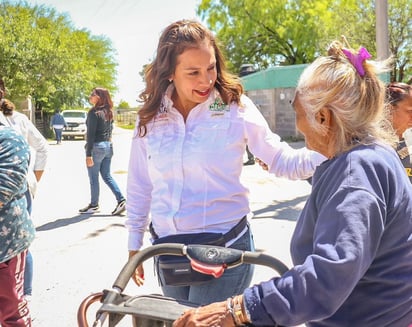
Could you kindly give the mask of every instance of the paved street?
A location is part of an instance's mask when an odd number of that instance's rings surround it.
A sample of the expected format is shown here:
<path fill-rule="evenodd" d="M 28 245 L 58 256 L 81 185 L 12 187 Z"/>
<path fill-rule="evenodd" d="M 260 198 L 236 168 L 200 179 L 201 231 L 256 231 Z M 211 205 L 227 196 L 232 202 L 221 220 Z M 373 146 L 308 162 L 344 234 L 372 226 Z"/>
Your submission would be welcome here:
<path fill-rule="evenodd" d="M 105 184 L 101 182 L 100 213 L 92 215 L 78 215 L 78 209 L 88 204 L 89 198 L 89 188 L 84 156 L 84 140 L 64 141 L 62 145 L 56 145 L 51 141 L 48 166 L 38 189 L 34 205 L 34 219 L 37 230 L 36 238 L 31 248 L 34 260 L 34 287 L 31 305 L 35 327 L 72 327 L 77 325 L 76 315 L 79 304 L 87 296 L 111 286 L 127 259 L 127 232 L 124 226 L 125 217 L 114 217 L 110 215 L 116 204 L 115 198 Z M 310 190 L 310 185 L 305 181 L 291 181 L 273 177 L 256 165 L 244 167 L 242 178 L 251 191 L 251 208 L 255 214 L 252 224 L 257 249 L 270 253 L 290 266 L 289 241 L 297 218 Z M 132 131 L 116 129 L 113 142 L 115 154 L 112 164 L 112 173 L 121 188 L 125 193 L 128 159 Z M 152 262 L 146 262 L 146 285 L 138 289 L 131 281 L 125 291 L 126 294 L 148 294 L 161 292 L 153 275 Z M 269 278 L 274 273 L 267 268 L 257 267 L 253 282 Z M 127 320 L 121 326 L 130 325 Z M 93 305 L 90 312 L 94 314 Z"/>

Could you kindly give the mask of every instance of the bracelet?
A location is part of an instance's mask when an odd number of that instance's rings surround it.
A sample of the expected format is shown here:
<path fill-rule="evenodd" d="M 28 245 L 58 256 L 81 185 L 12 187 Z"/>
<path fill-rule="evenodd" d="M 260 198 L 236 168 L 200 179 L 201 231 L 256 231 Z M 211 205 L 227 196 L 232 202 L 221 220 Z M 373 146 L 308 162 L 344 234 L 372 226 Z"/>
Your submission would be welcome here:
<path fill-rule="evenodd" d="M 239 297 L 237 296 L 233 298 L 233 308 L 235 319 L 236 326 L 242 326 L 244 321 L 243 312 L 241 304 L 239 301 Z"/>
<path fill-rule="evenodd" d="M 231 297 L 227 299 L 227 311 L 229 311 L 235 324 L 235 326 L 243 326 L 246 324 L 250 324 L 251 320 L 249 315 L 244 304 L 244 302 L 241 302 L 241 297 L 239 296 L 234 296 L 236 297 Z"/>
<path fill-rule="evenodd" d="M 235 326 L 241 326 L 242 324 L 237 318 L 237 317 L 234 311 L 232 301 L 233 301 L 233 297 L 231 297 L 227 299 L 227 309 L 230 313 L 234 322 Z"/>
<path fill-rule="evenodd" d="M 233 297 L 231 297 L 227 299 L 227 309 L 231 314 L 233 317 L 234 311 L 233 313 L 232 300 Z"/>
<path fill-rule="evenodd" d="M 235 321 L 237 325 L 243 326 L 251 323 L 250 315 L 248 313 L 246 309 L 244 301 L 242 301 L 242 296 L 235 296 L 233 300 L 233 308 L 234 314 L 236 318 Z"/>

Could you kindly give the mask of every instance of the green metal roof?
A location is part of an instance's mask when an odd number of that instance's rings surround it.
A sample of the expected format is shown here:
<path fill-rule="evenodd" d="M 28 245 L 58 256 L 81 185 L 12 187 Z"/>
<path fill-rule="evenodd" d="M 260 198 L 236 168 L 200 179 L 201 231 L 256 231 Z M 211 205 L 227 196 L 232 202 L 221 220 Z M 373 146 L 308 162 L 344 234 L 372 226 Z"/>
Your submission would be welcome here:
<path fill-rule="evenodd" d="M 304 69 L 309 65 L 307 64 L 301 64 L 299 65 L 283 66 L 273 67 L 268 69 L 244 76 L 241 78 L 245 91 L 253 90 L 266 89 L 281 88 L 296 87 L 299 77 Z"/>
<path fill-rule="evenodd" d="M 298 64 L 300 65 L 281 66 L 269 68 L 263 71 L 260 71 L 241 77 L 242 83 L 246 91 L 267 89 L 296 87 L 298 80 L 300 76 L 303 71 L 309 64 Z M 384 83 L 388 83 L 390 79 L 390 73 L 383 73 L 378 76 Z"/>

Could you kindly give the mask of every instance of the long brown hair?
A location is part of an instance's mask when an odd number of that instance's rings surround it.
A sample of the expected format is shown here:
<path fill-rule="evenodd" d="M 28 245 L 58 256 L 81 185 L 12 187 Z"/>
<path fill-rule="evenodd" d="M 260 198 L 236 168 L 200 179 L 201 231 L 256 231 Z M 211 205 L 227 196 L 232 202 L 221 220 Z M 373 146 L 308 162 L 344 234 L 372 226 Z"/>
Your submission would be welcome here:
<path fill-rule="evenodd" d="M 386 90 L 386 97 L 388 104 L 392 106 L 396 106 L 399 102 L 409 97 L 412 97 L 412 86 L 405 83 L 399 82 L 392 82 L 387 85 Z"/>
<path fill-rule="evenodd" d="M 94 107 L 98 112 L 99 110 L 103 111 L 105 120 L 110 121 L 114 120 L 113 119 L 113 103 L 110 94 L 108 90 L 104 88 L 97 87 L 93 89 L 92 93 L 94 93 L 98 96 L 98 100 Z"/>
<path fill-rule="evenodd" d="M 14 103 L 7 99 L 3 98 L 1 99 L 0 100 L 0 111 L 2 111 L 5 117 L 6 116 L 10 116 L 12 115 L 14 110 L 15 110 L 15 106 Z"/>
<path fill-rule="evenodd" d="M 146 89 L 138 96 L 143 103 L 142 108 L 138 111 L 139 119 L 138 129 L 139 131 L 139 136 L 143 137 L 147 132 L 146 124 L 152 120 L 158 111 L 164 94 L 170 83 L 169 78 L 174 72 L 176 67 L 177 57 L 182 54 L 185 50 L 192 48 L 197 48 L 202 42 L 207 41 L 214 49 L 216 60 L 217 79 L 215 85 L 221 96 L 223 101 L 227 104 L 232 101 L 239 103 L 243 88 L 238 77 L 229 73 L 226 69 L 225 60 L 223 55 L 212 32 L 195 20 L 180 20 L 169 25 L 163 32 L 159 40 L 156 56 L 153 62 L 146 67 L 145 72 Z"/>

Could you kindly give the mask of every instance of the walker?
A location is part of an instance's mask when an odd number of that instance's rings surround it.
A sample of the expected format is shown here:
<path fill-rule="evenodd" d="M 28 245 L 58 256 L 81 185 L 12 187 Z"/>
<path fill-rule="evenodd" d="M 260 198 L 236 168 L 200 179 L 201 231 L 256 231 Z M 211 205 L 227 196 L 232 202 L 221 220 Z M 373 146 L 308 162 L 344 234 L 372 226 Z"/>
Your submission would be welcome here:
<path fill-rule="evenodd" d="M 90 295 L 83 300 L 78 309 L 77 318 L 79 327 L 89 327 L 86 316 L 90 305 L 98 301 L 102 303 L 96 314 L 96 318 L 92 326 L 96 327 L 103 326 L 104 321 L 108 320 L 108 327 L 116 326 L 126 315 L 132 316 L 133 327 L 171 327 L 174 321 L 186 310 L 198 306 L 198 304 L 182 301 L 156 294 L 131 296 L 122 293 L 130 279 L 137 266 L 141 264 L 148 259 L 160 255 L 167 255 L 186 256 L 190 261 L 193 269 L 206 274 L 211 274 L 217 278 L 222 275 L 225 269 L 229 269 L 242 264 L 252 264 L 265 266 L 274 269 L 280 276 L 288 270 L 287 266 L 277 259 L 260 252 L 253 252 L 209 245 L 188 245 L 173 243 L 165 243 L 148 247 L 131 257 L 121 271 L 114 283 L 111 290 L 106 290 Z"/>

